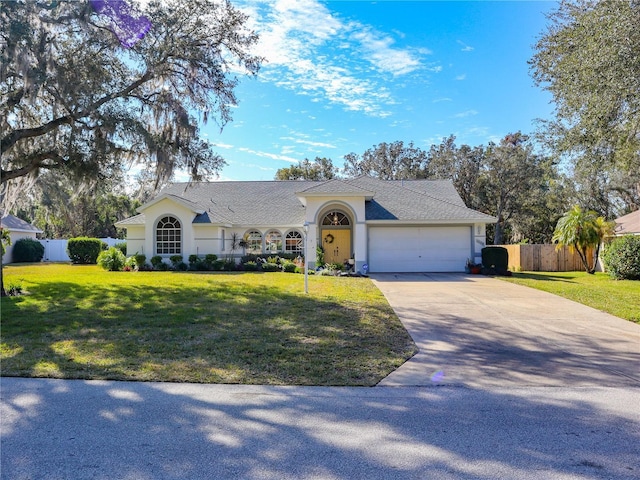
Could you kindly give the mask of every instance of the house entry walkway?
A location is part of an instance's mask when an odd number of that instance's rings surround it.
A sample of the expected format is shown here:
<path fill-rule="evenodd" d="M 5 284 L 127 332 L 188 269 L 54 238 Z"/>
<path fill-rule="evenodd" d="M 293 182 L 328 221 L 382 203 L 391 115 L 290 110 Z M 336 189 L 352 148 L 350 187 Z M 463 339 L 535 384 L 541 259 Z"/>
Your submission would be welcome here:
<path fill-rule="evenodd" d="M 640 386 L 640 325 L 636 324 L 551 294 L 485 276 L 458 274 L 390 274 L 372 274 L 373 281 L 383 293 L 417 344 L 420 352 L 380 382 L 379 386 L 463 385 L 473 387 L 500 386 L 598 386 Z"/>

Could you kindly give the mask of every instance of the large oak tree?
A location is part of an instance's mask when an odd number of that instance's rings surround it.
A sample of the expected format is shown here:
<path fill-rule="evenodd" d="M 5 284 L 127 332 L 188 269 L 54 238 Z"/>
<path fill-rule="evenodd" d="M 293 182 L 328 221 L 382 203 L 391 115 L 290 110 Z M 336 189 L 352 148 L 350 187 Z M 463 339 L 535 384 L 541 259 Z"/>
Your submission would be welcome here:
<path fill-rule="evenodd" d="M 63 170 L 68 174 L 93 177 L 108 176 L 125 165 L 154 170 L 162 181 L 178 169 L 186 169 L 194 180 L 216 173 L 224 162 L 200 135 L 199 125 L 213 118 L 222 128 L 231 118 L 231 108 L 238 102 L 234 93 L 239 74 L 256 74 L 262 61 L 250 51 L 258 37 L 247 28 L 247 17 L 225 0 L 173 0 L 169 2 L 152 1 L 142 10 L 128 6 L 121 0 L 110 2 L 125 9 L 129 16 L 119 17 L 94 11 L 97 2 L 56 0 L 50 1 L 19 0 L 3 3 L 0 13 L 1 28 L 0 81 L 0 143 L 2 182 L 47 169 Z M 125 42 L 115 34 L 132 26 L 126 23 L 137 18 L 150 20 L 150 28 L 138 42 Z"/>
<path fill-rule="evenodd" d="M 555 107 L 555 118 L 543 122 L 542 137 L 559 157 L 572 159 L 576 178 L 583 181 L 582 190 L 599 192 L 600 196 L 609 197 L 605 205 L 590 205 L 607 215 L 611 201 L 622 202 L 624 211 L 640 207 L 640 27 L 640 0 L 563 0 L 549 16 L 550 24 L 535 46 L 536 52 L 530 62 L 532 74 L 536 82 L 552 94 Z"/>

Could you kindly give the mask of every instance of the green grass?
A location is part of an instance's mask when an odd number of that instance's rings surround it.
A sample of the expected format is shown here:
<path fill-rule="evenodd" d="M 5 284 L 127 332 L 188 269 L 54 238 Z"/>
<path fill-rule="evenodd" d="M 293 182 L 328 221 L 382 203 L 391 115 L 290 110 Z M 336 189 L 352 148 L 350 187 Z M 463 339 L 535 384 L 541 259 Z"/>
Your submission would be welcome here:
<path fill-rule="evenodd" d="M 3 298 L 0 352 L 3 376 L 15 376 L 152 381 L 297 385 L 374 385 L 415 353 L 415 345 L 382 295 L 367 278 L 309 277 L 309 295 L 304 294 L 303 275 L 279 273 L 106 272 L 95 266 L 76 266 L 59 264 L 7 265 L 4 270 L 5 285 L 20 284 L 27 295 Z"/>
<path fill-rule="evenodd" d="M 512 277 L 497 277 L 503 280 L 549 292 L 631 321 L 640 323 L 640 281 L 624 280 L 612 280 L 607 273 L 598 273 L 591 275 L 584 272 L 526 272 L 524 273 L 514 273 Z"/>

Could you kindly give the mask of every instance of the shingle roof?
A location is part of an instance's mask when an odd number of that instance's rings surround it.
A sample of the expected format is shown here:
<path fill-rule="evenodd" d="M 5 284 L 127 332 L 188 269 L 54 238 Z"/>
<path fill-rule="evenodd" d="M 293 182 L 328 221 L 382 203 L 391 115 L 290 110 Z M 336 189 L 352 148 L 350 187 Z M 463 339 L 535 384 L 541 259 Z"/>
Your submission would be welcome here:
<path fill-rule="evenodd" d="M 615 220 L 616 226 L 614 231 L 616 235 L 635 234 L 640 234 L 640 210 L 636 211 L 628 214 L 618 218 Z"/>
<path fill-rule="evenodd" d="M 352 182 L 337 179 L 334 179 L 316 184 L 299 192 L 301 194 L 320 194 L 343 195 L 351 195 L 370 196 L 371 192 L 353 184 Z"/>
<path fill-rule="evenodd" d="M 424 222 L 477 221 L 493 222 L 494 218 L 466 207 L 450 181 L 436 180 L 388 181 L 363 176 L 352 179 L 331 180 L 326 182 L 308 181 L 243 181 L 190 183 L 178 183 L 165 188 L 159 195 L 174 196 L 186 200 L 206 212 L 195 217 L 194 223 L 212 223 L 259 226 L 284 225 L 301 225 L 305 219 L 305 208 L 297 196 L 324 194 L 361 194 L 365 199 L 366 221 L 382 221 L 387 220 Z M 139 215 L 118 223 L 122 225 L 141 223 Z"/>
<path fill-rule="evenodd" d="M 13 215 L 9 214 L 1 218 L 0 223 L 1 226 L 11 231 L 42 233 L 42 230 L 41 230 L 25 221 Z"/>

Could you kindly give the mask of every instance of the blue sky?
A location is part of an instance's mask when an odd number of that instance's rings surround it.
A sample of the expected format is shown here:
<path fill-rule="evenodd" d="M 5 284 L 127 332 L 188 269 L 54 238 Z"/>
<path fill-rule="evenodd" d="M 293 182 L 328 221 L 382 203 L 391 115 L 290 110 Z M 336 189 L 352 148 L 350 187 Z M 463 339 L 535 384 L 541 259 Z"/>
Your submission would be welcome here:
<path fill-rule="evenodd" d="M 221 132 L 213 122 L 203 127 L 203 132 L 229 164 L 220 172 L 220 180 L 272 180 L 278 168 L 287 167 L 305 158 L 328 157 L 341 168 L 344 155 L 353 152 L 360 154 L 377 143 L 401 140 L 426 150 L 450 134 L 456 135 L 458 144 L 484 145 L 514 131 L 533 132 L 535 118 L 548 118 L 553 110 L 549 94 L 534 86 L 527 62 L 533 54 L 532 46 L 547 24 L 544 14 L 555 7 L 555 2 L 509 1 L 402 1 L 234 0 L 251 18 L 251 26 L 262 36 L 255 52 L 267 59 L 257 78 L 243 78 L 237 89 L 238 105 L 233 111 L 233 120 Z"/>

